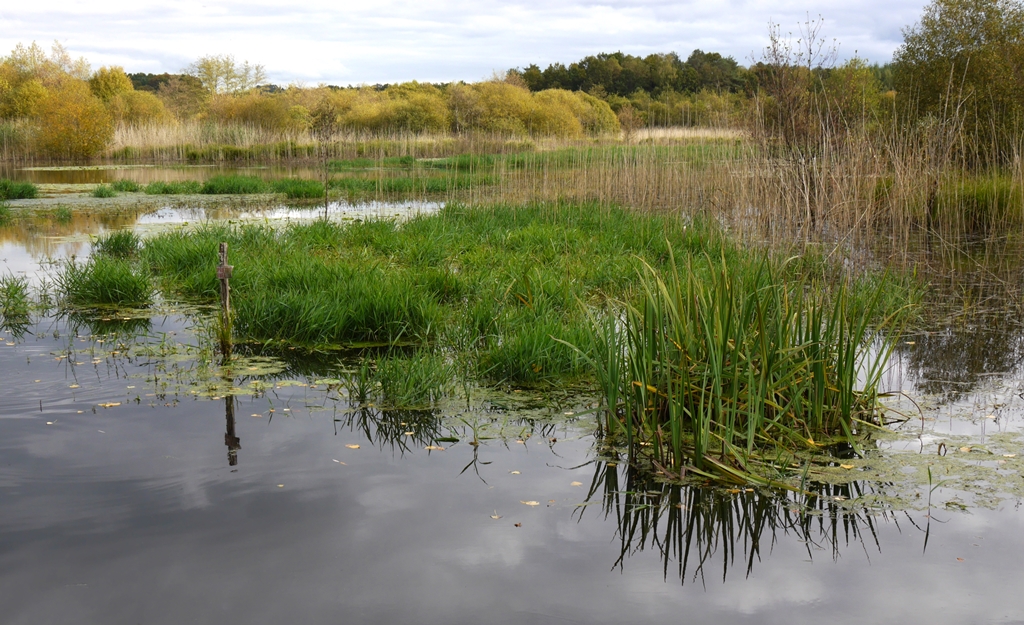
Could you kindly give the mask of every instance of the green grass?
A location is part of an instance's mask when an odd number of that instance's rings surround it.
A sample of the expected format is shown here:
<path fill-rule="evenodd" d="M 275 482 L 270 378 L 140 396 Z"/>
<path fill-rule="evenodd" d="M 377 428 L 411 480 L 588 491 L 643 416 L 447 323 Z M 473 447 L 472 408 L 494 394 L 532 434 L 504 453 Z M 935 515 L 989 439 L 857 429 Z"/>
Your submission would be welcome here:
<path fill-rule="evenodd" d="M 38 194 L 38 187 L 31 182 L 25 181 L 14 181 L 7 179 L 0 179 L 0 200 L 7 200 L 30 199 L 36 198 Z"/>
<path fill-rule="evenodd" d="M 116 192 L 133 193 L 142 191 L 142 187 L 138 182 L 127 179 L 121 179 L 114 182 L 110 185 Z"/>
<path fill-rule="evenodd" d="M 892 285 L 880 284 L 872 290 L 844 283 L 829 285 L 809 274 L 786 277 L 784 269 L 766 258 L 756 263 L 701 262 L 691 257 L 669 272 L 646 268 L 642 282 L 644 296 L 637 305 L 624 303 L 591 319 L 592 349 L 589 357 L 605 397 L 605 430 L 648 452 L 654 462 L 676 474 L 685 468 L 699 475 L 735 482 L 757 481 L 778 460 L 779 450 L 813 449 L 836 437 L 850 438 L 857 421 L 874 422 L 878 405 L 878 385 L 898 333 L 894 327 L 904 311 L 898 310 L 887 316 L 882 291 Z"/>
<path fill-rule="evenodd" d="M 474 207 L 455 205 L 402 222 L 375 220 L 342 224 L 321 220 L 274 229 L 265 225 L 213 225 L 158 234 L 142 243 L 136 265 L 112 256 L 130 256 L 138 241 L 103 239 L 90 266 L 69 264 L 58 284 L 77 305 L 147 299 L 150 271 L 167 294 L 211 303 L 217 300 L 216 249 L 222 241 L 231 249 L 234 339 L 255 344 L 389 350 L 345 382 L 352 397 L 372 397 L 394 406 L 425 406 L 453 393 L 467 380 L 506 385 L 562 384 L 575 380 L 593 380 L 605 399 L 603 429 L 641 455 L 673 472 L 687 466 L 694 474 L 741 482 L 769 472 L 757 464 L 776 448 L 792 450 L 850 432 L 855 419 L 871 420 L 875 406 L 875 385 L 891 346 L 882 330 L 884 318 L 914 297 L 913 286 L 887 275 L 870 274 L 851 283 L 839 267 L 811 254 L 782 263 L 731 242 L 717 225 L 588 204 L 564 203 Z M 108 295 L 113 277 L 139 284 L 133 297 Z"/>
<path fill-rule="evenodd" d="M 9 225 L 13 220 L 13 212 L 9 203 L 5 200 L 0 200 L 0 228 Z"/>
<path fill-rule="evenodd" d="M 148 269 L 137 267 L 125 259 L 97 256 L 83 262 L 71 260 L 63 264 L 55 275 L 55 285 L 66 308 L 71 307 L 90 307 L 102 305 L 145 305 L 151 302 L 153 294 L 153 285 Z"/>
<path fill-rule="evenodd" d="M 199 194 L 202 190 L 202 184 L 195 181 L 176 181 L 170 182 L 157 181 L 147 184 L 144 189 L 144 193 L 150 195 L 169 195 L 192 194 Z"/>
<path fill-rule="evenodd" d="M 91 194 L 92 197 L 97 198 L 112 198 L 117 196 L 116 190 L 110 185 L 101 184 L 94 188 Z"/>
<path fill-rule="evenodd" d="M 93 243 L 93 249 L 95 254 L 115 258 L 126 259 L 136 256 L 141 245 L 141 240 L 138 235 L 130 230 L 117 230 L 101 236 Z"/>
<path fill-rule="evenodd" d="M 31 303 L 28 279 L 22 276 L 16 276 L 12 274 L 0 275 L 0 329 L 10 332 L 15 337 L 20 338 L 26 333 L 30 320 Z"/>
<path fill-rule="evenodd" d="M 290 199 L 312 199 L 324 197 L 324 185 L 319 181 L 307 179 L 290 178 L 274 180 L 270 183 L 271 189 L 276 193 L 281 193 Z"/>
<path fill-rule="evenodd" d="M 66 224 L 70 223 L 73 217 L 73 211 L 69 206 L 63 205 L 58 205 L 52 213 L 54 221 L 61 224 Z"/>
<path fill-rule="evenodd" d="M 226 194 L 255 194 L 266 193 L 270 191 L 270 187 L 266 181 L 260 178 L 252 176 L 230 175 L 213 176 L 203 183 L 201 190 L 203 194 L 221 195 Z"/>

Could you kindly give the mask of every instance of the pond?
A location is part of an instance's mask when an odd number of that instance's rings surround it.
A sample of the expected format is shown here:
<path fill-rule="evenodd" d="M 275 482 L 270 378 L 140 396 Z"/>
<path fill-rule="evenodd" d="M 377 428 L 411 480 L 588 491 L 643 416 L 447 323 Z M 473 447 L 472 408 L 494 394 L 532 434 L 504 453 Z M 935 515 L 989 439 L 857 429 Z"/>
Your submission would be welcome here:
<path fill-rule="evenodd" d="M 862 478 L 812 484 L 813 497 L 756 490 L 667 486 L 637 473 L 602 447 L 586 392 L 479 389 L 468 404 L 439 406 L 434 412 L 352 407 L 335 374 L 348 365 L 343 355 L 301 355 L 288 351 L 243 351 L 231 366 L 220 365 L 205 345 L 201 320 L 209 311 L 163 300 L 146 314 L 47 316 L 0 334 L 0 609 L 5 623 L 216 623 L 347 622 L 370 623 L 614 623 L 677 620 L 724 623 L 899 622 L 1024 622 L 1017 572 L 1024 547 L 1022 412 L 1024 337 L 1015 311 L 953 316 L 946 325 L 904 339 L 887 376 L 892 405 L 910 417 L 876 440 L 879 451 L 866 460 L 836 459 L 836 475 L 858 471 Z M 113 213 L 78 211 L 66 224 L 45 220 L 3 230 L 2 272 L 29 275 L 39 285 L 47 275 L 50 259 L 88 255 L 90 236 L 111 229 L 154 230 L 217 219 L 311 219 L 318 209 L 166 207 Z M 431 205 L 333 205 L 332 218 L 361 218 L 437 208 Z"/>

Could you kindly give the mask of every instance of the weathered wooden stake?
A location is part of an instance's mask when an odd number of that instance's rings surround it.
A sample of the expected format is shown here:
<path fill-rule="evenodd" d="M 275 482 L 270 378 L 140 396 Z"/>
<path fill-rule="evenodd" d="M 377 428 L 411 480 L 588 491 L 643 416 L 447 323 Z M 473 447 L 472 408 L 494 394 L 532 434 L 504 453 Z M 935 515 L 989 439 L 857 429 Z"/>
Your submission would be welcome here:
<path fill-rule="evenodd" d="M 222 241 L 219 248 L 219 264 L 217 268 L 217 276 L 220 281 L 221 289 L 221 342 L 222 354 L 225 361 L 231 358 L 231 340 L 230 289 L 229 280 L 232 274 L 233 267 L 227 264 L 228 243 Z"/>

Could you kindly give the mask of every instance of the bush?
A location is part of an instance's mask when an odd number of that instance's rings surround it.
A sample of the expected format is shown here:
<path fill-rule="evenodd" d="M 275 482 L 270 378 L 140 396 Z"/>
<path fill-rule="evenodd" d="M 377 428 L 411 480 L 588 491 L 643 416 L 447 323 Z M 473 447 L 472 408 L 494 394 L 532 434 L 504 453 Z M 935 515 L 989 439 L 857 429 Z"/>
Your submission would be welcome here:
<path fill-rule="evenodd" d="M 32 199 L 38 196 L 38 187 L 31 182 L 25 181 L 14 181 L 7 179 L 0 179 L 0 200 Z"/>

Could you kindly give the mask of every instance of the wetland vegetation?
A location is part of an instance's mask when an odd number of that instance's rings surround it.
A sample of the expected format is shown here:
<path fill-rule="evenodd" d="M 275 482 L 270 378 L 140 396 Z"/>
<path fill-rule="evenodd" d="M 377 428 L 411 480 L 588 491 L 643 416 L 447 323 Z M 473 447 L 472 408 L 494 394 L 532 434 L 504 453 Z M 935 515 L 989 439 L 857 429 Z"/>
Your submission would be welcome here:
<path fill-rule="evenodd" d="M 977 242 L 1010 241 L 1024 223 L 1024 180 L 1017 77 L 1000 64 L 1020 52 L 1013 44 L 1021 13 L 999 2 L 1001 36 L 968 42 L 1012 87 L 982 96 L 983 75 L 937 36 L 964 6 L 944 0 L 932 5 L 889 67 L 869 66 L 856 58 L 837 66 L 819 35 L 820 22 L 807 22 L 803 35 L 822 45 L 809 57 L 772 25 L 769 46 L 750 68 L 699 50 L 684 62 L 674 55 L 599 55 L 570 66 L 515 70 L 486 83 L 274 90 L 259 88 L 257 67 L 232 74 L 238 81 L 202 75 L 203 58 L 167 91 L 141 92 L 118 67 L 91 71 L 58 47 L 48 56 L 36 46 L 18 48 L 2 61 L 4 157 L 9 161 L 104 159 L 98 181 L 73 190 L 100 200 L 206 196 L 324 208 L 322 217 L 286 223 L 194 223 L 141 237 L 129 231 L 107 232 L 95 239 L 87 258 L 60 261 L 35 299 L 84 318 L 122 309 L 154 309 L 167 302 L 198 306 L 193 322 L 204 329 L 221 290 L 212 250 L 227 242 L 234 266 L 230 336 L 244 354 L 343 354 L 348 368 L 335 379 L 351 405 L 423 410 L 497 390 L 558 389 L 588 394 L 602 443 L 663 480 L 780 486 L 805 492 L 809 454 L 827 454 L 840 442 L 860 450 L 886 422 L 882 379 L 908 325 L 920 319 L 919 303 L 966 264 L 1006 275 L 972 252 Z M 428 199 L 445 203 L 438 213 L 341 223 L 330 219 L 332 202 Z M 61 197 L 48 183 L 3 179 L 4 226 L 32 224 L 32 197 Z M 1 284 L 5 327 L 23 327 L 29 285 L 12 276 Z M 75 101 L 85 134 L 57 146 L 50 136 L 54 105 Z M 296 163 L 302 174 L 270 175 L 257 167 L 221 169 L 223 164 Z M 962 71 L 964 89 L 954 94 L 928 82 L 937 72 Z M 70 206 L 43 209 L 49 221 L 67 225 L 76 219 Z M 182 167 L 147 179 L 143 167 L 159 163 Z M 970 302 L 972 286 L 957 282 L 948 291 Z M 195 105 L 171 107 L 191 92 Z M 1012 278 L 999 284 L 1019 295 Z"/>

